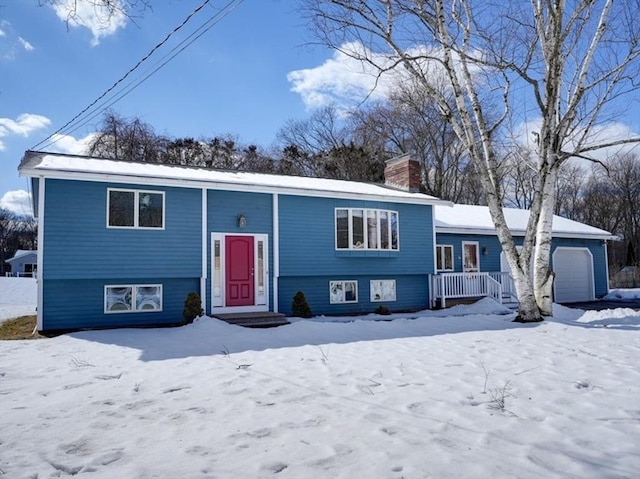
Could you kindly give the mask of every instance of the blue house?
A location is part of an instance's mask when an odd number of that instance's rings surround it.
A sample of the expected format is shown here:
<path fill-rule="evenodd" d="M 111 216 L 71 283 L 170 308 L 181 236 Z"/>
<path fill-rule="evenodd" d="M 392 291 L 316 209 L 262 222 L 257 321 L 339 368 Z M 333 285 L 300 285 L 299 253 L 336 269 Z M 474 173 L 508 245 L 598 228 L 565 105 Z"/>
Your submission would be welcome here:
<path fill-rule="evenodd" d="M 391 310 L 421 309 L 429 306 L 428 277 L 435 272 L 433 207 L 450 203 L 411 190 L 409 183 L 419 178 L 419 166 L 405 157 L 389 161 L 386 171 L 388 186 L 334 180 L 212 170 L 27 151 L 19 167 L 20 175 L 31 177 L 35 215 L 38 219 L 38 331 L 49 331 L 90 328 L 175 324 L 181 321 L 184 302 L 189 292 L 199 292 L 206 314 L 279 312 L 290 315 L 294 293 L 303 291 L 314 314 L 369 313 L 381 305 Z"/>
<path fill-rule="evenodd" d="M 445 305 L 448 299 L 489 296 L 501 302 L 513 302 L 515 293 L 486 207 L 457 205 L 417 192 L 421 181 L 420 165 L 405 155 L 386 162 L 385 185 L 129 162 L 52 153 L 27 151 L 19 167 L 20 174 L 31 178 L 35 214 L 38 220 L 38 331 L 55 331 L 92 328 L 180 324 L 186 295 L 194 291 L 200 294 L 206 315 L 221 317 L 235 313 L 260 315 L 275 311 L 290 316 L 293 296 L 302 290 L 314 314 L 358 314 L 371 312 L 382 306 L 392 311 L 416 310 Z M 610 233 L 558 217 L 554 219 L 552 266 L 556 274 L 555 302 L 591 300 L 608 292 L 606 245 Z M 522 239 L 529 212 L 506 209 L 505 216 L 518 242 Z"/>
<path fill-rule="evenodd" d="M 507 302 L 515 300 L 515 293 L 504 254 L 498 239 L 487 207 L 470 205 L 456 205 L 452 207 L 434 206 L 436 237 L 436 268 L 439 273 L 431 278 L 431 306 L 439 302 L 443 295 L 452 298 L 474 296 L 469 278 L 475 278 L 480 284 L 474 288 L 490 288 L 491 281 L 499 282 L 502 295 L 500 301 Z M 554 301 L 558 303 L 568 303 L 594 300 L 607 294 L 609 289 L 606 241 L 614 238 L 609 232 L 558 216 L 554 214 L 552 234 L 551 267 L 555 274 L 554 285 Z M 522 244 L 529 216 L 528 210 L 503 208 L 505 218 L 517 244 Z M 466 287 L 466 291 L 456 290 L 454 285 Z"/>

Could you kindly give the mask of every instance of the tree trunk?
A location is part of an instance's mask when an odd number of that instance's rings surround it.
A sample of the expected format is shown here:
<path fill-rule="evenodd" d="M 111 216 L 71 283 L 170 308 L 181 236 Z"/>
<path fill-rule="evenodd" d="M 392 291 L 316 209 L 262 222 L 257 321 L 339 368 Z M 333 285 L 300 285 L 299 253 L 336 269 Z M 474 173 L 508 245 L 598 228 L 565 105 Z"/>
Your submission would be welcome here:
<path fill-rule="evenodd" d="M 544 178 L 544 182 L 541 189 L 542 198 L 539 218 L 536 227 L 536 247 L 534 257 L 534 285 L 535 299 L 538 307 L 542 315 L 547 316 L 553 316 L 553 289 L 554 274 L 551 270 L 550 265 L 550 256 L 552 244 L 552 226 L 556 192 L 556 188 L 558 172 L 560 162 L 554 162 L 547 174 Z"/>

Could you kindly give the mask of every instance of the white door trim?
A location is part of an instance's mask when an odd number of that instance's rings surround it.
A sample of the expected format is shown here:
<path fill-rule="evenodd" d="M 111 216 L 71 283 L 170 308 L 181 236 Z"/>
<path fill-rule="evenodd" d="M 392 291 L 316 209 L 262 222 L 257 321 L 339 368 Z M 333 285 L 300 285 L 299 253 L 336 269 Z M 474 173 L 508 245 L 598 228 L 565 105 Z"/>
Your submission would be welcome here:
<path fill-rule="evenodd" d="M 462 241 L 462 268 L 463 272 L 481 272 L 480 264 L 480 260 L 479 241 Z M 465 266 L 465 245 L 474 245 L 476 252 L 476 263 L 477 269 L 474 271 L 468 270 Z"/>
<path fill-rule="evenodd" d="M 268 297 L 269 299 L 269 255 L 268 234 L 250 233 L 229 233 L 213 232 L 211 235 L 211 250 L 210 254 L 211 260 L 211 314 L 222 313 L 245 312 L 260 312 L 269 310 Z M 228 236 L 242 236 L 253 237 L 254 241 L 254 276 L 254 305 L 246 306 L 226 306 L 226 293 L 225 289 L 226 281 L 225 275 L 226 269 L 226 262 L 225 239 Z M 258 269 L 258 255 L 259 242 L 263 242 L 263 262 L 264 267 L 262 276 L 263 288 L 261 293 L 259 287 L 260 279 L 257 273 Z M 216 265 L 215 242 L 219 240 L 219 275 L 216 275 Z"/>

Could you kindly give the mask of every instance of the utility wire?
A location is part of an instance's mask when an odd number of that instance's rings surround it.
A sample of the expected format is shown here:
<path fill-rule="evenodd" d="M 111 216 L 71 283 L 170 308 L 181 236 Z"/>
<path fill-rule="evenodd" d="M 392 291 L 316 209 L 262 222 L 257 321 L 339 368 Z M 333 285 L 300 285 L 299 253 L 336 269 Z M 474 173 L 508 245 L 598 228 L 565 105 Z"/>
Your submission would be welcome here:
<path fill-rule="evenodd" d="M 233 11 L 244 0 L 232 0 L 185 39 L 181 42 L 159 61 L 155 65 L 153 70 L 147 70 L 148 74 L 143 77 L 133 81 L 126 85 L 127 90 L 120 93 L 118 97 L 106 100 L 98 107 L 99 109 L 93 113 L 81 123 L 70 128 L 66 133 L 68 134 L 72 133 L 88 123 L 127 95 L 168 63 L 175 57 L 183 51 Z M 45 148 L 57 142 L 59 140 L 53 140 L 46 145 Z M 206 29 L 189 41 L 199 31 L 206 27 Z M 228 9 L 231 5 L 232 9 Z M 207 27 L 210 22 L 212 24 Z"/>
<path fill-rule="evenodd" d="M 117 81 L 90 104 L 59 129 L 32 147 L 31 149 L 35 150 L 41 145 L 47 142 L 46 148 L 59 140 L 50 141 L 55 135 L 60 134 L 110 93 L 145 62 L 175 34 L 187 24 L 191 19 L 195 15 L 205 7 L 212 0 L 206 0 L 194 10 L 160 42 L 155 46 L 151 50 Z M 147 79 L 154 74 L 171 60 L 194 42 L 237 7 L 244 0 L 231 0 L 227 4 L 184 40 L 171 50 L 170 54 L 183 44 L 196 33 L 236 2 L 231 9 L 225 12 L 224 15 L 208 27 L 201 33 L 156 68 L 124 93 L 118 97 L 108 105 L 96 112 L 87 120 L 70 130 L 71 133 L 84 125 L 125 96 Z"/>

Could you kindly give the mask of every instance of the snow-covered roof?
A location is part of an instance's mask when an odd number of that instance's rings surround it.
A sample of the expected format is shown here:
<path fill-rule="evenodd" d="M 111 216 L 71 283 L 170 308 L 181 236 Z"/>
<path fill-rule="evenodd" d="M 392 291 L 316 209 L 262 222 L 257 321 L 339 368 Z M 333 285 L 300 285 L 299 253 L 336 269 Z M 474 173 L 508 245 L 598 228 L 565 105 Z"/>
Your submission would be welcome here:
<path fill-rule="evenodd" d="M 33 250 L 17 250 L 12 258 L 6 260 L 5 262 L 10 263 L 21 258 L 30 254 L 36 254 L 37 252 Z"/>
<path fill-rule="evenodd" d="M 452 207 L 434 206 L 436 232 L 443 233 L 450 233 L 493 234 L 495 230 L 488 207 L 471 205 L 456 205 Z M 553 220 L 552 233 L 554 237 L 600 239 L 612 239 L 613 235 L 610 232 L 559 216 L 554 215 Z M 503 208 L 508 227 L 516 235 L 524 235 L 529 217 L 529 211 L 515 208 Z"/>
<path fill-rule="evenodd" d="M 423 204 L 451 204 L 435 197 L 419 193 L 412 193 L 382 185 L 350 181 L 244 172 L 215 170 L 193 167 L 133 162 L 45 152 L 27 151 L 18 169 L 21 176 L 78 179 L 154 185 L 161 185 L 287 194 L 303 196 L 318 196 L 353 199 L 364 199 L 402 203 Z"/>

